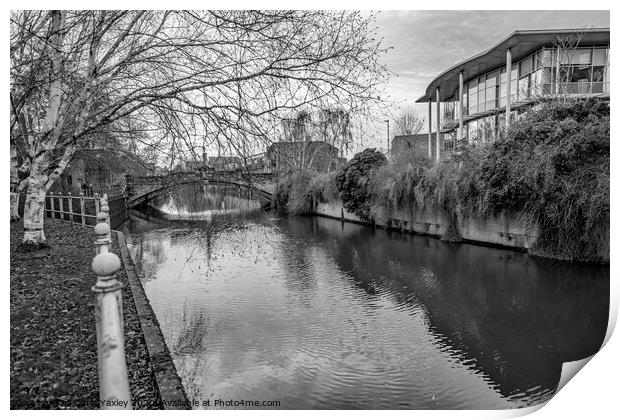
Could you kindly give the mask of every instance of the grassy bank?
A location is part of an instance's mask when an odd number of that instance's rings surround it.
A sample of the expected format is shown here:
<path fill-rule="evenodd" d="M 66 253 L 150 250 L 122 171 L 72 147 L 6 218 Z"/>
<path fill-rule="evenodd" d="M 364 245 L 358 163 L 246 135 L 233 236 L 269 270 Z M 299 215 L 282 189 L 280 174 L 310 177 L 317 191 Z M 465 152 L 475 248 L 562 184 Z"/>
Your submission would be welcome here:
<path fill-rule="evenodd" d="M 365 151 L 355 157 L 337 174 L 318 174 L 306 173 L 303 177 L 291 178 L 282 182 L 279 195 L 299 213 L 308 212 L 312 207 L 312 200 L 327 201 L 337 195 L 346 209 L 365 219 L 385 217 L 399 209 L 442 212 L 450 220 L 443 240 L 459 241 L 458 218 L 471 215 L 490 216 L 505 212 L 516 215 L 525 225 L 538 226 L 538 240 L 528 252 L 539 256 L 576 261 L 609 262 L 609 179 L 610 149 L 609 102 L 594 99 L 541 103 L 535 109 L 523 114 L 494 142 L 465 146 L 459 154 L 437 165 L 416 156 L 398 156 L 388 163 L 381 162 L 373 151 Z"/>
<path fill-rule="evenodd" d="M 22 222 L 11 223 L 10 288 L 10 405 L 12 409 L 99 409 L 96 336 L 94 313 L 94 296 L 91 288 L 95 280 L 90 268 L 94 250 L 94 235 L 91 228 L 84 228 L 46 219 L 45 230 L 50 248 L 33 253 L 19 253 L 14 251 L 23 235 Z M 134 403 L 139 402 L 141 408 L 161 408 L 150 362 L 129 286 L 122 269 L 119 278 L 124 284 L 123 303 L 126 350 L 131 392 Z"/>

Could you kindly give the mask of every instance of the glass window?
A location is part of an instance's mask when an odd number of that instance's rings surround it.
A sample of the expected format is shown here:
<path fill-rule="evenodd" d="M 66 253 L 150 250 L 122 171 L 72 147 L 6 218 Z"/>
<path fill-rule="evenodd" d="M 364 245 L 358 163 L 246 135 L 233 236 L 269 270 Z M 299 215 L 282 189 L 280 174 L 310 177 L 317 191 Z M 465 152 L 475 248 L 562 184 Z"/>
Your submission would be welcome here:
<path fill-rule="evenodd" d="M 496 96 L 497 88 L 498 87 L 494 86 L 486 89 L 486 110 L 491 110 L 495 108 L 496 106 Z"/>
<path fill-rule="evenodd" d="M 486 77 L 486 88 L 495 87 L 496 83 L 497 85 L 498 77 L 498 73 L 497 71 L 493 71 L 495 72 L 488 73 Z"/>
<path fill-rule="evenodd" d="M 523 77 L 522 76 L 519 80 L 518 87 L 518 99 L 522 101 L 530 97 L 530 77 L 531 76 L 527 75 Z"/>
<path fill-rule="evenodd" d="M 484 76 L 483 76 L 478 79 L 478 103 L 477 112 L 481 112 L 485 111 L 485 80 Z"/>
<path fill-rule="evenodd" d="M 591 53 L 593 51 L 589 48 L 587 49 L 574 49 L 570 50 L 564 49 L 560 51 L 560 64 L 573 65 L 589 65 L 591 62 Z"/>
<path fill-rule="evenodd" d="M 603 66 L 596 66 L 592 68 L 592 93 L 603 93 L 604 89 L 604 85 L 605 67 Z"/>
<path fill-rule="evenodd" d="M 537 70 L 531 74 L 530 87 L 530 94 L 535 97 L 536 97 L 540 96 L 543 92 L 542 91 L 542 68 Z"/>
<path fill-rule="evenodd" d="M 541 83 L 542 94 L 548 94 L 555 93 L 555 85 L 553 79 L 552 72 L 555 73 L 555 68 L 546 67 L 542 69 L 541 78 L 542 78 Z"/>
<path fill-rule="evenodd" d="M 595 48 L 593 51 L 592 61 L 592 65 L 595 66 L 605 66 L 606 64 L 606 58 L 607 52 L 606 48 Z"/>
<path fill-rule="evenodd" d="M 463 106 L 464 114 L 467 114 L 468 104 L 468 98 L 467 93 L 466 91 L 463 95 L 462 99 L 463 101 Z"/>
<path fill-rule="evenodd" d="M 468 114 L 475 114 L 477 111 L 477 102 L 478 98 L 477 91 L 477 82 L 475 79 L 474 81 L 469 83 L 468 86 Z"/>
<path fill-rule="evenodd" d="M 477 139 L 477 124 L 478 122 L 479 121 L 476 120 L 468 122 L 467 127 L 468 125 L 468 139 L 471 143 Z"/>
<path fill-rule="evenodd" d="M 541 67 L 542 67 L 542 50 L 538 50 L 533 56 L 534 59 L 533 64 L 533 69 L 536 70 Z"/>
<path fill-rule="evenodd" d="M 544 49 L 541 54 L 541 62 L 542 66 L 547 67 L 551 67 L 555 64 L 553 64 L 552 53 L 553 51 L 550 49 Z"/>
<path fill-rule="evenodd" d="M 519 73 L 521 77 L 531 73 L 532 69 L 532 56 L 530 56 L 526 58 L 519 62 L 520 73 Z"/>
<path fill-rule="evenodd" d="M 480 95 L 480 92 L 484 91 L 485 87 L 485 77 L 483 76 L 478 79 L 478 92 Z"/>
<path fill-rule="evenodd" d="M 592 68 L 588 66 L 587 67 L 581 66 L 568 66 L 564 65 L 560 67 L 560 88 L 562 93 L 573 94 L 584 94 L 589 93 L 590 88 L 591 72 Z"/>

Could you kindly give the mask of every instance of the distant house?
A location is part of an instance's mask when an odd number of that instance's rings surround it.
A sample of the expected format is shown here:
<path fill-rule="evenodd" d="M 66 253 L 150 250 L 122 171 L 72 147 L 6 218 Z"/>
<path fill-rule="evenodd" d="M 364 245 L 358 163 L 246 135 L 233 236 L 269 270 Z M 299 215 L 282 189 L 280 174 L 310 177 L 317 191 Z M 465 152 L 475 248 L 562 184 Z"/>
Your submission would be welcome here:
<path fill-rule="evenodd" d="M 407 153 L 411 157 L 429 157 L 428 148 L 428 134 L 424 134 L 400 135 L 394 136 L 391 147 L 391 154 L 392 158 L 397 158 Z M 434 143 L 432 143 L 432 147 L 434 147 Z"/>
<path fill-rule="evenodd" d="M 298 169 L 305 169 L 310 168 L 320 172 L 324 172 L 337 169 L 342 159 L 338 158 L 339 151 L 335 146 L 323 141 L 294 141 L 292 142 L 277 142 L 270 145 L 267 149 L 266 156 L 271 164 L 272 172 L 280 173 Z"/>
<path fill-rule="evenodd" d="M 243 160 L 238 156 L 209 156 L 206 160 L 206 165 L 211 168 L 217 171 L 228 171 L 241 170 L 243 167 Z"/>
<path fill-rule="evenodd" d="M 83 191 L 85 186 L 96 188 L 105 188 L 115 183 L 121 182 L 127 174 L 135 176 L 153 175 L 156 169 L 153 165 L 148 164 L 137 156 L 115 150 L 94 148 L 79 150 L 75 152 L 70 162 L 61 175 L 52 186 L 50 191 L 77 194 Z"/>
<path fill-rule="evenodd" d="M 250 156 L 245 159 L 245 164 L 244 171 L 251 173 L 271 173 L 271 164 L 265 152 L 261 153 Z"/>

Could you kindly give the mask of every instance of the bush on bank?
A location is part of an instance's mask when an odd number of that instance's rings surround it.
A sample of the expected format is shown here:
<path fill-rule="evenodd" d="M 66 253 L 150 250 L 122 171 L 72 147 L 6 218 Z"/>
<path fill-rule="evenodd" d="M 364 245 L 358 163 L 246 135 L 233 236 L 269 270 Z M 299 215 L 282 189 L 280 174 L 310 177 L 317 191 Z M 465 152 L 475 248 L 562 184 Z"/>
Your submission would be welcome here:
<path fill-rule="evenodd" d="M 366 219 L 385 217 L 397 210 L 404 209 L 415 211 L 440 211 L 448 216 L 449 223 L 444 240 L 459 240 L 457 218 L 472 215 L 490 216 L 507 211 L 527 224 L 539 226 L 539 237 L 530 254 L 567 260 L 609 262 L 609 164 L 610 160 L 609 102 L 597 99 L 546 102 L 523 114 L 496 141 L 467 147 L 458 155 L 438 165 L 432 165 L 427 159 L 410 156 L 396 156 L 388 164 L 377 150 L 369 149 L 357 154 L 337 174 L 306 174 L 292 177 L 281 193 L 285 195 L 293 212 L 312 212 L 313 202 L 334 200 L 336 192 L 346 209 Z"/>
<path fill-rule="evenodd" d="M 338 195 L 345 209 L 356 214 L 363 219 L 368 219 L 371 217 L 370 212 L 371 203 L 370 190 L 371 181 L 375 176 L 375 170 L 383 166 L 388 162 L 384 155 L 373 148 L 374 149 L 367 149 L 357 154 L 338 171 L 335 176 L 335 180 L 338 191 Z"/>
<path fill-rule="evenodd" d="M 320 173 L 306 168 L 305 170 L 292 172 L 285 175 L 279 178 L 277 183 L 275 197 L 275 203 L 278 210 L 284 212 L 295 215 L 308 214 L 314 212 L 314 203 L 319 202 L 326 202 L 338 199 L 338 192 L 333 173 Z"/>

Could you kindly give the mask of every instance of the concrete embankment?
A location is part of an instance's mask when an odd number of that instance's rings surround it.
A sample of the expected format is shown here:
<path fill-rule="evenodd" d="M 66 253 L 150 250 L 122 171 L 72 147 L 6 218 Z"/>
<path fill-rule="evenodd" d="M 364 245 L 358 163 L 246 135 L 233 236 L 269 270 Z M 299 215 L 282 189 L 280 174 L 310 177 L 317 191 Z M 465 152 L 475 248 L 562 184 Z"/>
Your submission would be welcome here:
<path fill-rule="evenodd" d="M 191 405 L 183 404 L 188 400 L 160 328 L 159 324 L 144 290 L 128 250 L 124 236 L 121 232 L 116 231 L 123 264 L 132 293 L 136 309 L 151 363 L 153 368 L 154 377 L 163 409 L 189 409 Z M 179 400 L 182 404 L 176 404 Z"/>
<path fill-rule="evenodd" d="M 490 217 L 475 216 L 465 217 L 458 217 L 455 227 L 463 241 L 485 245 L 503 247 L 526 250 L 532 247 L 538 236 L 537 226 L 528 226 L 513 215 L 503 213 Z M 377 227 L 442 238 L 446 234 L 446 230 L 450 228 L 450 221 L 447 215 L 437 212 L 426 212 L 398 210 L 391 213 L 385 217 L 376 219 L 374 223 Z M 350 222 L 372 225 L 373 223 L 361 219 L 357 216 L 343 208 L 339 200 L 326 203 L 319 203 L 315 205 L 314 213 L 319 216 L 334 218 Z"/>

